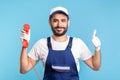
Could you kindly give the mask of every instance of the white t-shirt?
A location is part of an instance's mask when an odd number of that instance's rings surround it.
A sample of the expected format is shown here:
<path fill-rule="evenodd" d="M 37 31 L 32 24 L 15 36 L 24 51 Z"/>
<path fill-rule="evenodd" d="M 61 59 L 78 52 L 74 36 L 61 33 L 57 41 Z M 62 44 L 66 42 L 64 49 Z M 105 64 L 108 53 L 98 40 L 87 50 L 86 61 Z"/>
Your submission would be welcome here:
<path fill-rule="evenodd" d="M 80 71 L 80 67 L 79 60 L 82 59 L 80 60 L 85 60 L 89 59 L 92 55 L 90 51 L 83 41 L 79 38 L 75 38 L 74 36 L 72 43 L 72 47 L 71 50 L 74 57 L 78 72 Z M 44 67 L 45 65 L 45 64 L 47 57 L 48 53 L 47 38 L 43 38 L 41 39 L 35 43 L 35 44 L 29 53 L 28 56 L 34 60 L 38 60 L 37 61 L 41 60 L 43 64 Z M 65 42 L 58 42 L 52 39 L 52 38 L 51 36 L 51 41 L 52 49 L 55 50 L 65 50 L 68 44 L 69 40 L 69 35 L 68 38 Z"/>

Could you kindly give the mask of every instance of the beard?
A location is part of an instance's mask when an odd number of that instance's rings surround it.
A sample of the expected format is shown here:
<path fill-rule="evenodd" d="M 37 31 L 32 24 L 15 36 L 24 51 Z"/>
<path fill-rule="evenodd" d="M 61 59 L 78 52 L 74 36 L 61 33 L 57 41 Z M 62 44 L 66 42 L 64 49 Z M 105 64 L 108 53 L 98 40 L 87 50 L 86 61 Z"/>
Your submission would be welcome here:
<path fill-rule="evenodd" d="M 61 36 L 65 35 L 68 29 L 68 25 L 67 27 L 62 27 L 58 26 L 53 28 L 51 25 L 51 27 L 52 31 L 55 36 Z M 62 30 L 61 31 L 61 29 L 62 29 Z"/>

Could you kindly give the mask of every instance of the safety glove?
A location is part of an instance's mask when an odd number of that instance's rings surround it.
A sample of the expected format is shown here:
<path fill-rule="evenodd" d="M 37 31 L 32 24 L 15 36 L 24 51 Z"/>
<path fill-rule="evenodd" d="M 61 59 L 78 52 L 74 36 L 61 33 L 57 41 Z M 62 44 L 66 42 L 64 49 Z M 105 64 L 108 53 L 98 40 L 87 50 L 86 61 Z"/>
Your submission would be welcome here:
<path fill-rule="evenodd" d="M 99 51 L 100 49 L 101 43 L 100 39 L 96 36 L 96 30 L 94 30 L 93 33 L 92 38 L 92 42 L 94 46 L 96 51 Z"/>
<path fill-rule="evenodd" d="M 30 25 L 28 24 L 24 24 L 23 29 L 21 32 L 20 38 L 22 42 L 22 47 L 24 48 L 28 48 L 30 39 Z"/>

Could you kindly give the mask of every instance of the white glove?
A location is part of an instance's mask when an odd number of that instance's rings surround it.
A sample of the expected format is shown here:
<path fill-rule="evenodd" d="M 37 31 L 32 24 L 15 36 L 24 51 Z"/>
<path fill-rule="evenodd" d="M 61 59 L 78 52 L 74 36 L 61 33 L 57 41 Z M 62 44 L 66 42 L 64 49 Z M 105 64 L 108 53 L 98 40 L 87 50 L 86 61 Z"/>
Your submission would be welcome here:
<path fill-rule="evenodd" d="M 30 29 L 28 33 L 28 35 L 24 30 L 20 31 L 22 32 L 20 36 L 21 41 L 23 42 L 24 39 L 28 41 L 29 44 L 30 38 Z"/>
<path fill-rule="evenodd" d="M 96 30 L 94 30 L 93 33 L 92 38 L 92 42 L 94 46 L 96 51 L 99 51 L 100 49 L 101 43 L 100 39 L 96 36 Z"/>

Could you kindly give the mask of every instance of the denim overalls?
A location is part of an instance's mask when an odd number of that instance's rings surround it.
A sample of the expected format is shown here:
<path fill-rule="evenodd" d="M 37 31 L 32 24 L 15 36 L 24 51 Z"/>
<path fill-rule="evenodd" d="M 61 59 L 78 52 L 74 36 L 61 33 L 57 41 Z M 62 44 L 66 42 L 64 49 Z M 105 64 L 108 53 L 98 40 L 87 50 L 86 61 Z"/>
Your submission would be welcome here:
<path fill-rule="evenodd" d="M 79 80 L 79 77 L 77 69 L 74 58 L 73 57 L 71 50 L 72 44 L 72 39 L 74 38 L 70 37 L 69 42 L 65 50 L 53 50 L 52 47 L 50 37 L 47 38 L 47 41 L 48 51 L 49 49 L 47 59 L 46 61 L 45 68 L 44 76 L 43 80 Z"/>

